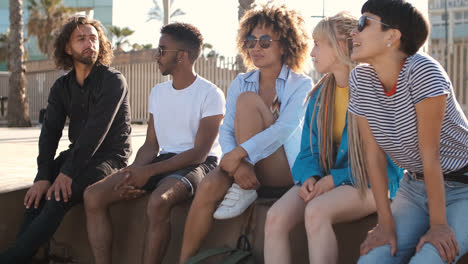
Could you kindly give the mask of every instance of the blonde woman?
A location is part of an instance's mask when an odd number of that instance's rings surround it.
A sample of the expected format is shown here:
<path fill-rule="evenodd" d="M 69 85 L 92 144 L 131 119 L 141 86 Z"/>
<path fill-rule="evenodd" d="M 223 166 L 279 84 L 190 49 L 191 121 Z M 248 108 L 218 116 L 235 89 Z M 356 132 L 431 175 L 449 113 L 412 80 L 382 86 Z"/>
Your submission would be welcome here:
<path fill-rule="evenodd" d="M 256 7 L 246 13 L 241 21 L 237 39 L 237 46 L 246 64 L 254 70 L 237 76 L 228 91 L 225 120 L 220 129 L 220 142 L 223 153 L 220 165 L 206 176 L 201 183 L 193 201 L 186 223 L 180 263 L 183 263 L 198 250 L 204 238 L 208 233 L 213 222 L 213 214 L 217 205 L 230 189 L 223 202 L 223 209 L 217 218 L 231 217 L 232 213 L 239 214 L 257 197 L 255 191 L 260 185 L 289 188 L 294 184 L 290 169 L 299 150 L 301 134 L 301 120 L 305 111 L 303 103 L 305 97 L 312 88 L 312 80 L 301 73 L 309 51 L 309 38 L 302 18 L 298 13 L 283 6 L 268 5 Z M 242 205 L 241 210 L 235 205 Z"/>
<path fill-rule="evenodd" d="M 323 19 L 315 28 L 313 32 L 314 46 L 311 53 L 316 71 L 326 74 L 308 95 L 309 101 L 304 122 L 300 152 L 296 159 L 292 172 L 293 178 L 297 184 L 293 187 L 271 207 L 268 213 L 265 228 L 265 235 L 264 254 L 266 263 L 292 263 L 289 241 L 289 233 L 297 225 L 304 221 L 307 233 L 310 263 L 336 263 L 338 256 L 338 247 L 332 224 L 359 219 L 377 211 L 372 193 L 369 188 L 362 196 L 357 189 L 352 186 L 348 148 L 347 116 L 348 96 L 348 77 L 353 64 L 350 58 L 350 47 L 348 43 L 352 29 L 357 25 L 357 20 L 346 13 L 340 13 L 335 16 Z M 391 179 L 390 192 L 392 196 L 398 186 L 398 182 L 402 174 L 400 169 L 390 162 L 387 170 Z"/>

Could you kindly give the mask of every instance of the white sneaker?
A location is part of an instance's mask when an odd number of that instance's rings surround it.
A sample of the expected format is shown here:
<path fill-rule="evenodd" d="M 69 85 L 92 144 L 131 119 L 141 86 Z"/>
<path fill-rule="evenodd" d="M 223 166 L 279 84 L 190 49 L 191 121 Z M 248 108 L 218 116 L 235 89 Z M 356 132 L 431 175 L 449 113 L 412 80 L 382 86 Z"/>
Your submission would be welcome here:
<path fill-rule="evenodd" d="M 234 183 L 229 189 L 223 200 L 214 213 L 213 216 L 216 219 L 227 219 L 235 217 L 240 215 L 257 199 L 257 194 L 256 190 L 244 190 L 238 185 Z"/>

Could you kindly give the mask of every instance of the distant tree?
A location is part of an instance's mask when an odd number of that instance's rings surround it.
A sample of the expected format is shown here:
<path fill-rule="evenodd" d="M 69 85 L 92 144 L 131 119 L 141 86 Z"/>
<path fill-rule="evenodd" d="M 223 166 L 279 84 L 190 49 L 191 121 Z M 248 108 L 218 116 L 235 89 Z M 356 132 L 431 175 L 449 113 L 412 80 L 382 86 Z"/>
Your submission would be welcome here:
<path fill-rule="evenodd" d="M 108 29 L 112 36 L 112 39 L 114 43 L 114 49 L 119 52 L 123 52 L 123 45 L 130 45 L 130 43 L 127 38 L 135 32 L 127 27 L 121 28 L 117 26 L 109 26 Z"/>
<path fill-rule="evenodd" d="M 187 14 L 179 8 L 176 9 L 171 12 L 174 1 L 174 0 L 162 0 L 162 4 L 163 8 L 161 10 L 161 0 L 153 0 L 154 6 L 154 7 L 149 10 L 148 15 L 148 20 L 146 21 L 154 20 L 161 21 L 165 25 L 167 25 L 171 19 L 180 16 Z"/>
<path fill-rule="evenodd" d="M 207 57 L 208 54 L 212 51 L 213 51 L 213 45 L 209 43 L 203 43 L 202 47 L 202 51 L 201 53 L 203 57 Z"/>
<path fill-rule="evenodd" d="M 246 12 L 250 9 L 252 8 L 252 4 L 253 4 L 255 0 L 238 0 L 239 4 L 238 11 L 238 20 L 240 20 L 245 13 Z M 236 57 L 236 61 L 237 67 L 240 72 L 245 72 L 246 70 L 246 68 L 240 55 L 238 54 Z"/>
<path fill-rule="evenodd" d="M 247 10 L 251 9 L 252 5 L 253 4 L 255 0 L 238 0 L 239 4 L 238 11 L 238 20 L 240 20 Z"/>
<path fill-rule="evenodd" d="M 0 62 L 7 61 L 8 57 L 8 33 L 0 34 Z"/>
<path fill-rule="evenodd" d="M 50 58 L 52 57 L 54 51 L 53 46 L 54 40 L 56 36 L 56 32 L 66 21 L 70 16 L 79 11 L 87 10 L 88 9 L 66 7 L 63 5 L 61 0 L 28 0 L 28 4 L 27 8 L 29 12 L 29 17 L 27 25 L 28 35 L 36 37 L 39 50 Z"/>
<path fill-rule="evenodd" d="M 140 44 L 134 43 L 132 46 L 132 50 L 137 51 L 147 49 L 152 49 L 152 44 Z"/>
<path fill-rule="evenodd" d="M 10 47 L 8 57 L 10 69 L 8 101 L 7 121 L 9 127 L 30 127 L 31 123 L 29 115 L 29 107 L 26 90 L 25 68 L 23 60 L 24 56 L 23 37 L 23 0 L 9 0 L 9 15 L 10 29 L 8 46 Z"/>

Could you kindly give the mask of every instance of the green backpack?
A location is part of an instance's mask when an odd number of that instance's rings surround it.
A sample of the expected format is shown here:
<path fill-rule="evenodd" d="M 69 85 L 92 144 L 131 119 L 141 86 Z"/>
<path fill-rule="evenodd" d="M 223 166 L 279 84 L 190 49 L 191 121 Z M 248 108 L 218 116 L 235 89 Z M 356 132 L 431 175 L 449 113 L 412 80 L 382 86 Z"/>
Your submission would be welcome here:
<path fill-rule="evenodd" d="M 255 263 L 251 251 L 251 246 L 249 241 L 246 235 L 242 234 L 238 239 L 236 248 L 225 247 L 215 248 L 208 249 L 194 256 L 188 260 L 185 264 L 197 264 L 204 263 L 204 259 L 205 260 L 210 257 L 223 254 L 227 254 L 227 256 L 223 258 L 222 262 L 219 264 L 246 264 Z"/>

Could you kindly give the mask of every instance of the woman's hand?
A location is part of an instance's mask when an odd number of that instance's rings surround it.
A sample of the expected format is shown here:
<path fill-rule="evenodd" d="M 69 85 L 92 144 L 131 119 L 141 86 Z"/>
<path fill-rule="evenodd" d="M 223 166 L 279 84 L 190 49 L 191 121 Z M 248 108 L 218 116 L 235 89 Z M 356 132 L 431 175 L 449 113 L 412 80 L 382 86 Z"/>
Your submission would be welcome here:
<path fill-rule="evenodd" d="M 242 147 L 236 147 L 231 151 L 225 154 L 221 160 L 219 165 L 222 170 L 232 177 L 236 171 L 244 157 L 248 155 Z"/>
<path fill-rule="evenodd" d="M 429 243 L 433 245 L 438 251 L 442 259 L 448 263 L 450 263 L 454 261 L 459 253 L 459 248 L 453 231 L 451 227 L 447 224 L 435 224 L 437 225 L 432 225 L 426 234 L 420 238 L 419 242 L 416 248 L 416 252 L 419 252 L 425 243 Z"/>
<path fill-rule="evenodd" d="M 365 240 L 360 247 L 360 256 L 365 255 L 371 250 L 375 248 L 386 244 L 390 244 L 391 248 L 391 255 L 394 256 L 397 250 L 397 238 L 394 225 L 393 223 L 386 228 L 379 224 L 370 231 L 369 231 Z"/>

